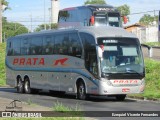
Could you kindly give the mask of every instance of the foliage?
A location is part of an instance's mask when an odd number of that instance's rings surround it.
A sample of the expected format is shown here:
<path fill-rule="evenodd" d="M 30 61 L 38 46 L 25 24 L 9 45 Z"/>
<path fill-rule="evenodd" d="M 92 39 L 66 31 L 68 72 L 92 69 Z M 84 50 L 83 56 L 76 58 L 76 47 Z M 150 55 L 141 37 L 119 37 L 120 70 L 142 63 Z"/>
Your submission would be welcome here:
<path fill-rule="evenodd" d="M 5 71 L 5 43 L 0 43 L 0 86 L 6 85 L 5 84 L 6 78 L 5 74 L 6 76 Z"/>
<path fill-rule="evenodd" d="M 122 16 L 126 16 L 130 14 L 130 8 L 127 4 L 123 4 L 125 5 L 122 5 L 118 7 L 117 8 L 119 12 L 120 12 Z"/>
<path fill-rule="evenodd" d="M 139 23 L 140 23 L 146 26 L 153 25 L 155 20 L 158 25 L 158 16 L 152 16 L 148 14 L 146 14 L 140 18 Z"/>
<path fill-rule="evenodd" d="M 4 11 L 11 8 L 8 7 L 9 3 L 9 2 L 5 0 L 0 0 L 2 1 L 2 5 L 5 5 L 6 7 Z"/>
<path fill-rule="evenodd" d="M 42 24 L 38 26 L 35 30 L 35 31 L 39 32 L 37 31 L 45 30 L 45 26 L 46 26 L 46 30 L 53 29 L 57 29 L 58 28 L 58 24 L 57 24 L 51 23 L 53 24 Z"/>
<path fill-rule="evenodd" d="M 5 0 L 0 0 L 2 1 L 2 5 L 4 5 L 8 6 L 9 3 Z"/>
<path fill-rule="evenodd" d="M 105 0 L 87 0 L 87 2 L 86 0 L 84 4 L 86 5 L 87 4 L 106 4 Z"/>
<path fill-rule="evenodd" d="M 155 46 L 160 47 L 160 42 L 146 42 L 148 43 L 144 43 L 144 44 L 152 47 Z"/>
<path fill-rule="evenodd" d="M 66 111 L 66 115 L 69 115 L 74 117 L 75 116 L 76 116 L 81 117 L 79 116 L 83 117 L 83 112 L 79 112 L 82 110 L 78 107 L 80 106 L 77 104 L 76 105 L 74 108 L 68 107 L 64 105 L 61 103 L 60 103 L 57 101 L 54 106 L 53 109 L 53 111 L 59 112 L 63 113 L 61 112 L 65 113 Z"/>
<path fill-rule="evenodd" d="M 7 38 L 21 34 L 29 32 L 28 31 L 28 29 L 23 25 L 19 23 L 9 22 L 5 19 L 7 18 L 3 18 L 3 28 L 1 29 L 3 29 L 2 33 L 3 37 L 3 41 L 5 41 Z"/>
<path fill-rule="evenodd" d="M 160 70 L 160 61 L 158 61 L 150 59 L 146 59 L 145 61 L 146 71 L 146 75 L 145 79 L 146 83 L 144 84 L 146 84 L 144 93 L 142 94 L 137 94 L 129 95 L 132 97 L 137 97 L 141 98 L 154 99 L 152 100 L 160 98 L 160 74 L 159 76 Z"/>
<path fill-rule="evenodd" d="M 125 5 L 122 5 L 116 8 L 118 9 L 118 10 L 121 14 L 121 16 L 127 16 L 128 22 L 129 20 L 129 16 L 128 16 L 130 13 L 130 8 L 127 4 L 123 4 Z M 124 18 L 123 21 L 124 23 Z"/>

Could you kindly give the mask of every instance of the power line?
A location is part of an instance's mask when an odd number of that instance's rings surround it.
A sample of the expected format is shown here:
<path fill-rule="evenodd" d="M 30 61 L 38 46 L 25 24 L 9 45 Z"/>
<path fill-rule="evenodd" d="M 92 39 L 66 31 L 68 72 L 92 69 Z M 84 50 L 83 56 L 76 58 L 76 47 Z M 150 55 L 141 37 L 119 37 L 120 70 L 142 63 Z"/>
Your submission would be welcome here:
<path fill-rule="evenodd" d="M 128 14 L 131 15 L 142 14 L 152 12 L 156 12 L 160 11 L 160 10 L 151 10 L 153 11 L 148 11 L 135 13 Z"/>

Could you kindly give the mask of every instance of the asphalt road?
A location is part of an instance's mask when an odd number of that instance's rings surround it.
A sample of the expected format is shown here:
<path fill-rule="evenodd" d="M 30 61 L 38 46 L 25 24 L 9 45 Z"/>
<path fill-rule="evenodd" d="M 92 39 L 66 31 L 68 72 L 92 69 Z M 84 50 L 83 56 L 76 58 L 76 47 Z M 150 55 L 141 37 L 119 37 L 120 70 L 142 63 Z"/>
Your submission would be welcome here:
<path fill-rule="evenodd" d="M 26 102 L 31 101 L 32 103 L 47 107 L 54 107 L 55 103 L 57 103 L 57 101 L 69 107 L 74 108 L 77 106 L 82 110 L 84 111 L 160 111 L 160 103 L 156 102 L 146 101 L 135 100 L 129 99 L 124 100 L 126 101 L 120 102 L 115 100 L 115 98 L 101 97 L 91 97 L 90 100 L 86 101 L 80 100 L 75 99 L 75 96 L 73 95 L 54 95 L 48 92 L 41 92 L 38 94 L 22 94 L 16 93 L 16 89 L 12 88 L 0 88 L 0 97 L 5 98 L 16 100 L 20 100 Z M 99 117 L 95 119 L 100 119 L 119 120 L 128 120 L 128 118 L 107 118 Z M 140 120 L 159 120 L 160 118 L 137 118 Z M 129 119 L 136 120 L 138 119 L 134 117 L 133 117 Z M 92 114 L 97 113 L 95 112 Z"/>

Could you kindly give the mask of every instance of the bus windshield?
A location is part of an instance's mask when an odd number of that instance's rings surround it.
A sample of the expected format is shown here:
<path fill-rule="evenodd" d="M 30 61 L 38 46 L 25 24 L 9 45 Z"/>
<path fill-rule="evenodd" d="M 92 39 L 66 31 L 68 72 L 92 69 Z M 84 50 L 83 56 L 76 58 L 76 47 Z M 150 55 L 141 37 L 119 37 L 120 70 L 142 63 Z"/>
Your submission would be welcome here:
<path fill-rule="evenodd" d="M 139 75 L 143 74 L 144 70 L 144 66 L 141 49 L 139 44 L 138 39 L 134 38 L 98 38 L 98 44 L 102 47 L 103 51 L 103 57 L 101 61 L 101 72 L 104 73 L 124 73 L 131 74 L 129 73 L 139 74 Z"/>
<path fill-rule="evenodd" d="M 120 17 L 119 13 L 108 13 L 108 20 L 109 26 L 120 27 Z"/>
<path fill-rule="evenodd" d="M 95 26 L 106 26 L 104 25 L 108 26 L 107 25 L 116 27 L 120 27 L 120 17 L 119 13 L 95 13 Z"/>

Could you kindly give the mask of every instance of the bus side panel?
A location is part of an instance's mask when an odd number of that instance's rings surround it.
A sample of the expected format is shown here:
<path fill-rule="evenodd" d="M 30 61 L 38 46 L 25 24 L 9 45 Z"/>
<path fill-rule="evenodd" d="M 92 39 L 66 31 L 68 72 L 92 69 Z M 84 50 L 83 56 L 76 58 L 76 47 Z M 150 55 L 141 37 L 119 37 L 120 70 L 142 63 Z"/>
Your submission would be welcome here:
<path fill-rule="evenodd" d="M 16 77 L 14 73 L 15 72 L 10 69 L 6 67 L 6 84 L 12 86 L 12 87 L 16 87 Z"/>
<path fill-rule="evenodd" d="M 48 72 L 48 88 L 49 90 L 58 91 L 60 90 L 60 83 L 61 77 L 60 79 L 61 73 L 59 72 Z"/>

